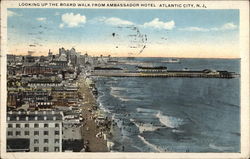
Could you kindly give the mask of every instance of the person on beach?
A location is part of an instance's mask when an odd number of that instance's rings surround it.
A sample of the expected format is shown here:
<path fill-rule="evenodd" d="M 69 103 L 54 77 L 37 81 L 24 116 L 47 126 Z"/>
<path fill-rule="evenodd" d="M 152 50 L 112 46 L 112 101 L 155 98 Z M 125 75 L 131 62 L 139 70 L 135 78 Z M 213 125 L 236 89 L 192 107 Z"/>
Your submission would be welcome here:
<path fill-rule="evenodd" d="M 125 149 L 124 144 L 122 147 L 122 150 L 124 153 Z"/>

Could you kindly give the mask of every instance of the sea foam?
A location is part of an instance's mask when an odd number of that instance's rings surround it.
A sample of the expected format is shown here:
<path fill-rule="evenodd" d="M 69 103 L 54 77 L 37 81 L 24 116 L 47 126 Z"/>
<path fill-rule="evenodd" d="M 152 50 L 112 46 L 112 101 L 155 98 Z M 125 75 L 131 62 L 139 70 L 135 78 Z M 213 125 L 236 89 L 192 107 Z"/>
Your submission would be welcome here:
<path fill-rule="evenodd" d="M 136 108 L 137 112 L 142 113 L 156 113 L 160 111 L 158 110 L 151 109 L 141 108 Z"/>
<path fill-rule="evenodd" d="M 154 124 L 144 123 L 139 123 L 134 120 L 135 119 L 130 119 L 130 121 L 134 123 L 139 130 L 140 133 L 143 133 L 145 131 L 154 131 L 160 128 L 162 127 L 156 126 L 152 125 Z"/>
<path fill-rule="evenodd" d="M 99 108 L 105 112 L 107 113 L 111 113 L 111 111 L 105 107 L 104 107 L 102 103 L 100 101 L 99 106 Z"/>
<path fill-rule="evenodd" d="M 111 87 L 110 86 L 111 90 L 110 94 L 114 97 L 122 101 L 140 101 L 137 99 L 133 98 L 129 98 L 126 96 L 120 95 L 123 93 L 121 92 L 126 92 L 127 88 L 119 87 Z"/>
<path fill-rule="evenodd" d="M 163 115 L 161 111 L 159 111 L 156 115 L 156 116 L 162 124 L 166 126 L 166 127 L 173 128 L 177 128 L 181 125 L 182 125 L 184 121 L 183 120 L 183 119 L 178 118 L 170 116 L 164 115 Z"/>
<path fill-rule="evenodd" d="M 157 152 L 166 152 L 167 150 L 162 149 L 162 148 L 155 145 L 149 142 L 143 137 L 140 135 L 137 136 L 144 142 L 142 143 L 144 143 Z"/>
<path fill-rule="evenodd" d="M 214 144 L 210 143 L 209 146 L 210 148 L 218 150 L 224 152 L 225 151 L 232 150 L 232 147 L 220 146 L 218 146 Z"/>
<path fill-rule="evenodd" d="M 152 109 L 139 108 L 135 109 L 140 113 L 153 115 L 157 118 L 158 118 L 161 123 L 165 126 L 169 128 L 177 128 L 181 125 L 185 123 L 184 122 L 183 119 L 170 116 L 164 115 L 163 114 L 161 111 Z"/>

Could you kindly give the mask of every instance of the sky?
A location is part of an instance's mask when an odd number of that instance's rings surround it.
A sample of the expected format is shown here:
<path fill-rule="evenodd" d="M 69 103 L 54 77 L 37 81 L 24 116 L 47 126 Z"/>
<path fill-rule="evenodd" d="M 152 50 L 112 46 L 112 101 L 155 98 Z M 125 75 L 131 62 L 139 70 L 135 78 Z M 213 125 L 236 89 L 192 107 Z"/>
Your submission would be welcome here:
<path fill-rule="evenodd" d="M 77 52 L 86 53 L 95 56 L 103 55 L 120 56 L 157 57 L 177 57 L 200 58 L 239 58 L 239 10 L 194 10 L 140 9 L 50 9 L 38 8 L 34 9 L 28 8 L 8 8 L 7 34 L 8 38 L 8 53 L 13 54 L 26 54 L 31 51 L 35 55 L 47 55 L 49 49 L 56 55 L 59 48 L 63 47 L 67 49 L 75 48 Z"/>

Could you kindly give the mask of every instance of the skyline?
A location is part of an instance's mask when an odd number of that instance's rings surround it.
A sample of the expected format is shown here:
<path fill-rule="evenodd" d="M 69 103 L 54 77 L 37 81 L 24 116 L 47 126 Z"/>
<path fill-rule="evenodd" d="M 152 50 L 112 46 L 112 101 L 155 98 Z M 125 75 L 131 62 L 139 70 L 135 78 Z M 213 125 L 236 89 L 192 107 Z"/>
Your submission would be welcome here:
<path fill-rule="evenodd" d="M 63 47 L 69 49 L 73 47 L 83 54 L 87 52 L 90 55 L 98 56 L 99 55 L 149 57 L 174 57 L 207 58 L 236 58 L 240 57 L 239 50 L 239 10 L 166 10 L 122 9 L 23 9 L 13 9 L 8 9 L 8 53 L 19 54 L 27 54 L 28 51 L 33 51 L 35 55 L 47 55 L 49 48 L 54 54 L 58 52 L 58 48 Z"/>

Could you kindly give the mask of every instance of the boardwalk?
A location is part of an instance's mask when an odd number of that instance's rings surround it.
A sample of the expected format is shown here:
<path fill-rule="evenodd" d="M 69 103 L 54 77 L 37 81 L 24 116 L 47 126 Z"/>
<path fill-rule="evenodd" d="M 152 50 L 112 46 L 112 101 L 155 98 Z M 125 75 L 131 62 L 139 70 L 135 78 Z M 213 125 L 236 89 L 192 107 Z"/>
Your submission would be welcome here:
<path fill-rule="evenodd" d="M 106 141 L 102 138 L 98 138 L 97 139 L 96 134 L 101 131 L 98 127 L 97 129 L 97 124 L 95 123 L 93 118 L 94 114 L 93 106 L 96 105 L 96 102 L 90 90 L 86 85 L 84 81 L 84 79 L 79 79 L 79 90 L 83 95 L 85 102 L 82 108 L 83 112 L 82 113 L 84 120 L 84 125 L 82 128 L 82 136 L 88 147 L 88 151 L 93 152 L 107 152 L 108 150 L 107 145 L 107 141 Z"/>

